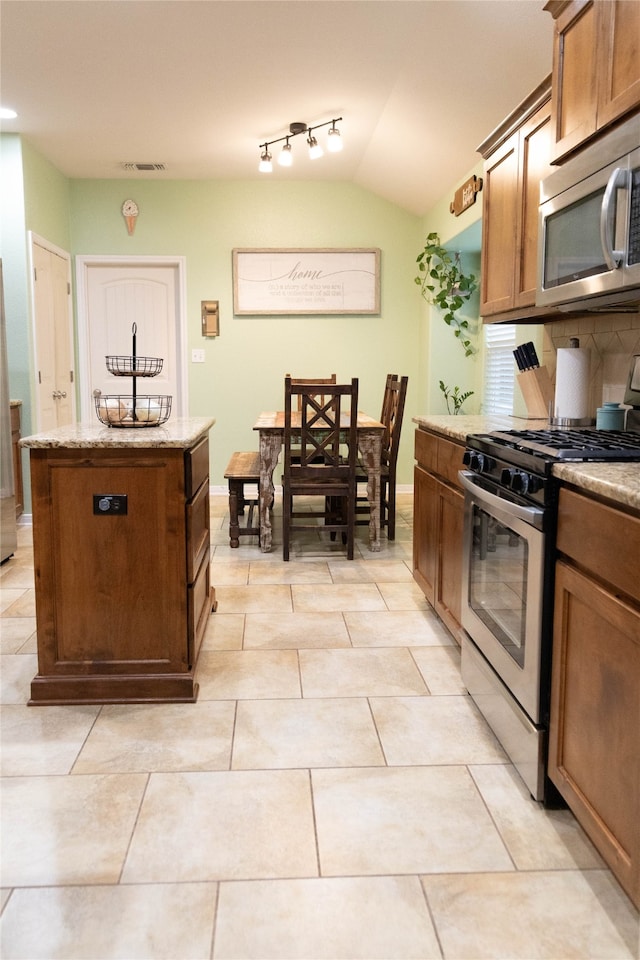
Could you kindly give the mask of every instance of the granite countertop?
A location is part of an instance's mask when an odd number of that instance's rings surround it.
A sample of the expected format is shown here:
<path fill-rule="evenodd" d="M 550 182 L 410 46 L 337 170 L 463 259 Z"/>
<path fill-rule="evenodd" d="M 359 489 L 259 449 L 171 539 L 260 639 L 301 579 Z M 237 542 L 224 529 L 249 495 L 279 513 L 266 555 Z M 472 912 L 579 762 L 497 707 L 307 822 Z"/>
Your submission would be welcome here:
<path fill-rule="evenodd" d="M 464 443 L 467 435 L 502 430 L 544 429 L 548 424 L 547 419 L 528 419 L 505 415 L 472 415 L 468 416 L 456 415 L 430 415 L 413 417 L 413 422 L 424 428 L 436 431 Z"/>
<path fill-rule="evenodd" d="M 640 463 L 589 462 L 585 463 L 558 463 L 553 466 L 553 474 L 560 480 L 583 490 L 603 497 L 636 510 L 640 510 Z M 470 434 L 510 429 L 544 429 L 549 423 L 545 420 L 535 420 L 505 416 L 462 416 L 434 415 L 413 417 L 413 422 L 424 428 L 429 429 L 461 442 Z"/>
<path fill-rule="evenodd" d="M 640 463 L 623 463 L 590 462 L 586 463 L 563 463 L 554 465 L 552 474 L 561 480 L 574 486 L 634 509 L 640 511 Z"/>
<path fill-rule="evenodd" d="M 31 448 L 109 448 L 128 447 L 151 448 L 190 448 L 214 426 L 215 418 L 174 418 L 159 426 L 147 427 L 109 427 L 98 422 L 73 424 L 46 432 L 25 437 L 20 440 L 20 446 Z"/>

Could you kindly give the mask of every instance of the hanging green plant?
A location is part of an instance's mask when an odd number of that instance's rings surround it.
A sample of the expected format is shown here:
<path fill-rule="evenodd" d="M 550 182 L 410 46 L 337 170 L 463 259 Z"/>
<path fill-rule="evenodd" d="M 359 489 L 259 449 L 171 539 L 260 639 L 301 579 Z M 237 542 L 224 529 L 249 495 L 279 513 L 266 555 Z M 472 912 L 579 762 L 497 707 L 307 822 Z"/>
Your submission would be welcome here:
<path fill-rule="evenodd" d="M 420 286 L 422 295 L 427 302 L 443 311 L 443 321 L 453 329 L 454 335 L 458 338 L 465 351 L 465 356 L 471 356 L 475 351 L 469 336 L 469 320 L 457 318 L 456 313 L 471 296 L 477 287 L 476 279 L 473 274 L 466 276 L 461 270 L 459 254 L 452 254 L 441 245 L 438 233 L 429 233 L 423 251 L 419 254 L 416 261 L 420 272 L 414 282 Z"/>

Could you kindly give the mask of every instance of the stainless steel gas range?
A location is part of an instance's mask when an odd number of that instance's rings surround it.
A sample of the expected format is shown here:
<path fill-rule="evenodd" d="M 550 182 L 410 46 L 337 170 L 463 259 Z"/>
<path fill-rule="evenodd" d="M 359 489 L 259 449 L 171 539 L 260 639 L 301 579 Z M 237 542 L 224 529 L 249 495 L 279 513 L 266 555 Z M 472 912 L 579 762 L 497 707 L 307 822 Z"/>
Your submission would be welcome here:
<path fill-rule="evenodd" d="M 559 483 L 553 475 L 553 463 L 596 461 L 640 461 L 640 432 L 550 428 L 542 430 L 511 430 L 468 436 L 460 479 L 465 491 L 465 509 L 462 602 L 462 675 L 467 689 L 492 728 L 535 799 L 553 804 L 557 793 L 546 777 L 547 739 L 549 716 L 556 522 Z"/>

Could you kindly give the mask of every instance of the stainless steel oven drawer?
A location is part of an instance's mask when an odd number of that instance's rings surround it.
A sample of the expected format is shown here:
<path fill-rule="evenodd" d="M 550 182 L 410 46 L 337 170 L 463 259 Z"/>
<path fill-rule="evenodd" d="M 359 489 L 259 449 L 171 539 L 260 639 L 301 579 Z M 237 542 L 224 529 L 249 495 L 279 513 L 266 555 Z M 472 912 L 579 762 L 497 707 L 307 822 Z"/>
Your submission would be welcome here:
<path fill-rule="evenodd" d="M 465 632 L 461 630 L 461 668 L 463 681 L 469 693 L 498 739 L 530 791 L 535 800 L 543 801 L 544 793 L 546 743 L 546 732 L 532 723 Z"/>

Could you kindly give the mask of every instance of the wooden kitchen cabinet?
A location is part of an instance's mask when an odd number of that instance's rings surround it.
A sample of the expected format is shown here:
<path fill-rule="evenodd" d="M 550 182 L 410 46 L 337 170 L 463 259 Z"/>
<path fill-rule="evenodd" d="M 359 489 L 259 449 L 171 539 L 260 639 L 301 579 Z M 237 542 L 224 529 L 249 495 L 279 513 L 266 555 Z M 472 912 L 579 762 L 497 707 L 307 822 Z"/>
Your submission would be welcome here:
<path fill-rule="evenodd" d="M 430 431 L 418 429 L 415 435 L 414 508 L 413 553 L 413 575 L 429 602 L 456 639 L 461 617 L 461 590 L 464 499 L 457 475 L 462 466 L 463 445 Z"/>
<path fill-rule="evenodd" d="M 16 516 L 17 518 L 24 512 L 24 492 L 22 468 L 21 453 L 19 442 L 21 438 L 21 405 L 19 401 L 13 402 L 13 400 L 10 405 L 11 440 L 12 446 L 13 470 Z"/>
<path fill-rule="evenodd" d="M 153 430 L 119 431 L 101 431 L 114 437 L 130 433 L 149 435 L 149 446 L 138 436 L 136 445 L 32 447 L 30 454 L 33 507 L 34 558 L 38 652 L 38 673 L 32 682 L 30 704 L 174 701 L 195 701 L 197 694 L 195 670 L 199 647 L 215 600 L 210 585 L 209 446 L 207 433 L 185 446 L 153 446 Z"/>
<path fill-rule="evenodd" d="M 535 306 L 537 279 L 539 182 L 551 172 L 551 80 L 550 76 L 477 148 L 484 158 L 483 215 L 480 296 L 480 312 L 485 322 L 555 315 L 555 310 Z"/>
<path fill-rule="evenodd" d="M 617 121 L 640 108 L 640 4 L 635 0 L 551 0 L 545 6 L 555 19 L 554 32 L 552 95 L 553 162 L 558 162 Z"/>
<path fill-rule="evenodd" d="M 635 905 L 640 907 L 640 590 L 636 563 L 628 561 L 640 555 L 640 517 L 563 487 L 560 494 L 557 547 L 561 557 L 556 567 L 549 758 L 549 776 Z"/>

